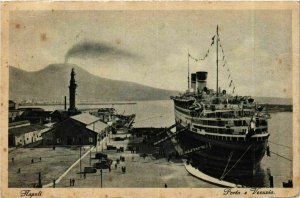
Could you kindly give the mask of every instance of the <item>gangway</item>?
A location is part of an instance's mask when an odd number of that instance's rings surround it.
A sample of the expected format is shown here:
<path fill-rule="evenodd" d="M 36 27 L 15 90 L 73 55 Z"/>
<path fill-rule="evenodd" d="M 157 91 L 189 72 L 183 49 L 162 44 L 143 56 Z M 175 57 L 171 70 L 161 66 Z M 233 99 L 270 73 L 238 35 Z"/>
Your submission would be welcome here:
<path fill-rule="evenodd" d="M 173 128 L 177 126 L 177 123 L 176 123 L 172 125 L 167 128 L 166 128 L 158 133 L 156 133 L 156 136 L 158 136 L 164 133 L 165 133 Z"/>
<path fill-rule="evenodd" d="M 182 129 L 178 131 L 177 131 L 173 133 L 174 132 L 168 132 L 170 133 L 167 132 L 166 136 L 159 140 L 153 143 L 154 147 L 155 146 L 171 138 L 175 136 L 179 133 L 185 130 L 186 129 Z"/>

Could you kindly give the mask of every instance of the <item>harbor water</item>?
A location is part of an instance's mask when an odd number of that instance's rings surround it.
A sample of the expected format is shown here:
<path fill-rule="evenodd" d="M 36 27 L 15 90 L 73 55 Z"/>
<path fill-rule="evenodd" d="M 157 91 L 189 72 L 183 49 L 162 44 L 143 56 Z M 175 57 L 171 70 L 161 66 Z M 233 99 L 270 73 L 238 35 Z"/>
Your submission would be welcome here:
<path fill-rule="evenodd" d="M 250 179 L 246 177 L 243 183 L 247 183 L 250 185 L 256 184 L 256 186 L 270 187 L 269 177 L 270 173 L 273 177 L 274 181 L 274 187 L 282 187 L 282 182 L 285 182 L 292 178 L 292 112 L 279 112 L 277 113 L 271 113 L 271 118 L 268 123 L 270 135 L 269 140 L 269 144 L 271 152 L 271 156 L 265 156 L 261 162 L 259 171 L 257 171 L 257 176 L 251 179 L 251 181 L 245 181 Z M 134 127 L 167 127 L 174 124 L 174 109 L 172 100 L 165 100 L 161 101 L 138 101 L 134 104 L 108 105 L 77 105 L 78 110 L 85 109 L 93 109 L 107 107 L 114 107 L 118 114 L 136 114 L 136 117 Z M 48 105 L 46 106 L 36 106 L 48 110 L 63 109 L 63 105 L 56 105 L 52 106 Z"/>

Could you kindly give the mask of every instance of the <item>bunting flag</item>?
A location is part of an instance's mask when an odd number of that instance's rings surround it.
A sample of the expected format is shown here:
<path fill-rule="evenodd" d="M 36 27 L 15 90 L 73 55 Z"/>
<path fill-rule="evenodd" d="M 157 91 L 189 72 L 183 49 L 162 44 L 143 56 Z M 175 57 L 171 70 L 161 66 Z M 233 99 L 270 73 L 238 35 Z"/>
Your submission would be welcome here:
<path fill-rule="evenodd" d="M 202 58 L 196 58 L 194 57 L 190 54 L 187 55 L 192 59 L 197 62 L 197 61 L 204 60 L 205 60 L 208 55 L 209 55 L 210 49 L 211 48 L 209 48 L 206 53 L 204 57 Z"/>
<path fill-rule="evenodd" d="M 227 66 L 228 78 L 229 82 L 230 80 L 229 84 L 229 88 L 230 87 L 234 88 L 232 90 L 233 95 L 235 91 L 235 87 L 236 88 L 233 80 L 232 80 L 230 71 L 225 55 L 223 47 L 220 40 L 220 37 L 218 36 L 219 45 L 221 49 L 223 57 L 222 56 L 223 63 L 223 67 Z"/>
<path fill-rule="evenodd" d="M 193 57 L 193 56 L 189 54 L 189 57 L 195 61 L 197 62 L 199 60 Z"/>
<path fill-rule="evenodd" d="M 196 58 L 189 53 L 188 52 L 188 57 L 195 61 L 196 62 L 200 61 L 205 60 L 208 56 L 209 55 L 211 46 L 215 43 L 215 39 L 219 39 L 216 41 L 219 41 L 219 45 L 221 49 L 223 57 L 222 58 L 223 63 L 223 67 L 227 66 L 228 77 L 228 81 L 230 81 L 229 86 L 229 87 L 233 87 L 232 93 L 236 92 L 235 91 L 235 85 L 232 79 L 231 80 L 231 75 L 230 71 L 225 55 L 224 50 L 219 37 L 218 35 L 214 35 L 212 38 L 212 40 L 211 44 L 207 50 L 206 53 L 203 58 Z"/>
<path fill-rule="evenodd" d="M 208 56 L 210 51 L 210 47 L 214 44 L 216 35 L 215 34 L 212 38 L 212 40 L 211 44 L 208 49 L 204 57 L 202 58 L 196 58 L 194 57 L 190 54 L 188 54 L 188 58 L 189 57 L 195 61 L 196 62 L 200 61 L 201 60 L 205 60 L 207 56 Z"/>

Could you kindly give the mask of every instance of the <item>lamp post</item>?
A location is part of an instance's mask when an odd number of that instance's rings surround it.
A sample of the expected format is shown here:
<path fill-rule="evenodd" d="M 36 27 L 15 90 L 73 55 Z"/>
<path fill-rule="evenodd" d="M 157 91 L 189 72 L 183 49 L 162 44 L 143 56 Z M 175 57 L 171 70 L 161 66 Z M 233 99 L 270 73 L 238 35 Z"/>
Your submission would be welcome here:
<path fill-rule="evenodd" d="M 101 185 L 100 185 L 102 189 L 102 167 L 100 170 L 101 183 Z"/>
<path fill-rule="evenodd" d="M 38 175 L 38 187 L 41 188 L 42 188 L 41 176 L 41 172 L 39 172 Z"/>
<path fill-rule="evenodd" d="M 93 138 L 88 139 L 91 141 L 89 141 L 90 145 L 90 167 L 91 165 L 91 153 L 92 153 L 91 149 L 91 145 L 93 141 Z"/>
<path fill-rule="evenodd" d="M 80 147 L 80 179 L 82 177 L 81 172 L 82 168 L 81 167 L 81 144 Z"/>

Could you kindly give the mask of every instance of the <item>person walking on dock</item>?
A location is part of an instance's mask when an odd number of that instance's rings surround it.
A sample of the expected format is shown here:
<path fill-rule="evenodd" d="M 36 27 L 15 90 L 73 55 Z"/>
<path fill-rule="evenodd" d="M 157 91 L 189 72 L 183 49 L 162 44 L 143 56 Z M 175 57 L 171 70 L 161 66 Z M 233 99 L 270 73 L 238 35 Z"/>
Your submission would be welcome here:
<path fill-rule="evenodd" d="M 72 182 L 72 186 L 75 186 L 75 179 L 73 177 Z"/>

